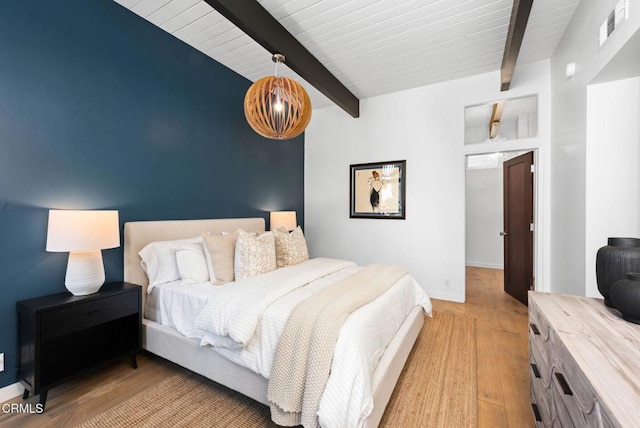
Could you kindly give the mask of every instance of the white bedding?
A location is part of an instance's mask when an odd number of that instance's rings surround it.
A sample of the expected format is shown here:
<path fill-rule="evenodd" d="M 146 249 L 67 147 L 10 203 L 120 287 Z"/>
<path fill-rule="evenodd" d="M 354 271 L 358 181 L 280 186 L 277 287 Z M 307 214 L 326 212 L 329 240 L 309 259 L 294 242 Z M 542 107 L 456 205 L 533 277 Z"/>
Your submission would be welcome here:
<path fill-rule="evenodd" d="M 177 283 L 165 284 L 154 289 L 151 301 L 155 301 L 157 322 L 171 326 L 187 336 L 201 338 L 201 345 L 211 345 L 221 355 L 268 378 L 278 340 L 283 331 L 289 314 L 295 305 L 313 293 L 361 269 L 352 263 L 333 259 L 313 259 L 307 262 L 235 283 L 230 283 L 222 287 L 213 287 L 209 284 L 182 286 Z M 371 375 L 386 347 L 410 310 L 417 305 L 422 306 L 426 314 L 431 315 L 431 302 L 422 289 L 411 276 L 407 275 L 379 298 L 361 308 L 352 314 L 342 328 L 335 350 L 330 377 L 320 404 L 318 415 L 322 427 L 358 427 L 371 412 L 373 404 L 373 392 L 371 386 Z M 241 317 L 243 322 L 233 328 L 236 317 Z"/>
<path fill-rule="evenodd" d="M 220 287 L 213 287 L 210 282 L 185 286 L 181 285 L 181 279 L 173 282 L 157 285 L 147 296 L 145 307 L 145 318 L 166 326 L 174 328 L 179 332 L 188 337 L 202 337 L 202 331 L 194 329 L 195 319 L 204 307 L 209 299 L 213 297 Z"/>
<path fill-rule="evenodd" d="M 219 336 L 226 336 L 237 342 L 237 346 L 245 348 L 253 337 L 265 310 L 273 303 L 297 289 L 305 286 L 315 280 L 355 265 L 353 262 L 341 260 L 324 258 L 315 258 L 296 265 L 275 270 L 258 276 L 250 277 L 236 283 L 232 286 L 225 286 L 216 294 L 216 298 L 210 300 L 195 321 L 195 327 Z"/>

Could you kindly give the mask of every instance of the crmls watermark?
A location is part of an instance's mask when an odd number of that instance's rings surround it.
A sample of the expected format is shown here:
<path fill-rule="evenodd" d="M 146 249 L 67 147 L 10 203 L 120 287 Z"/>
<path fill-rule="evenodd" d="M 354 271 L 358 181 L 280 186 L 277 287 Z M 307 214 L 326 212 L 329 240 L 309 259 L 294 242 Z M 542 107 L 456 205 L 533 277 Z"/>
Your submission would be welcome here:
<path fill-rule="evenodd" d="M 31 403 L 6 403 L 2 405 L 2 412 L 6 414 L 11 413 L 22 413 L 39 414 L 43 413 L 44 409 L 43 404 L 39 403 L 35 404 Z"/>

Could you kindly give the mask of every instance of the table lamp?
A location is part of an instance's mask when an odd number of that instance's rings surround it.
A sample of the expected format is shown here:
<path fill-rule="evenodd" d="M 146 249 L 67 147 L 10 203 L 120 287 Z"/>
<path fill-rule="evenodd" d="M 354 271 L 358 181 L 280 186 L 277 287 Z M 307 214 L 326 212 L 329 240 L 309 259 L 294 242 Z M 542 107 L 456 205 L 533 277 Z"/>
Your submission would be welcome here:
<path fill-rule="evenodd" d="M 46 251 L 53 252 L 69 252 L 65 281 L 66 288 L 74 295 L 86 295 L 96 293 L 105 282 L 105 274 L 101 250 L 119 247 L 120 243 L 118 210 L 50 210 L 49 214 L 47 236 Z"/>
<path fill-rule="evenodd" d="M 280 211 L 276 212 L 270 212 L 270 229 L 275 230 L 280 227 L 284 227 L 288 231 L 294 230 L 297 226 L 296 211 Z"/>

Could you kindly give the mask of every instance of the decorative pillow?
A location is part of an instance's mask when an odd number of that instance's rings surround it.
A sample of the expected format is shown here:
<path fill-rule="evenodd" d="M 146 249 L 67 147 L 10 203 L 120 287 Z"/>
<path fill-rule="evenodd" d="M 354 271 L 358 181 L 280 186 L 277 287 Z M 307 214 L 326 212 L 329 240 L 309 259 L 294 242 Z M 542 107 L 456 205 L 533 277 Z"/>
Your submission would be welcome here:
<path fill-rule="evenodd" d="M 285 228 L 281 227 L 273 231 L 275 240 L 277 268 L 298 264 L 309 259 L 307 244 L 302 230 L 299 225 L 295 230 L 289 233 Z"/>
<path fill-rule="evenodd" d="M 215 235 L 203 234 L 205 254 L 209 268 L 209 272 L 212 284 L 217 285 L 221 285 L 234 280 L 234 256 L 237 234 Z"/>
<path fill-rule="evenodd" d="M 205 256 L 202 242 L 197 244 L 184 244 L 174 247 L 176 260 L 177 265 L 180 277 L 182 280 L 181 285 L 187 285 L 203 283 L 210 280 L 208 265 Z"/>
<path fill-rule="evenodd" d="M 235 264 L 234 268 L 235 276 L 235 280 L 239 281 L 243 279 L 272 271 L 276 269 L 276 261 L 274 235 L 270 231 L 260 235 L 251 234 L 241 230 L 238 233 L 235 250 Z"/>
<path fill-rule="evenodd" d="M 169 241 L 157 241 L 150 243 L 146 246 L 138 253 L 141 258 L 141 265 L 149 280 L 148 293 L 157 285 L 179 280 L 180 276 L 173 247 L 183 244 L 190 244 L 203 242 L 201 237 Z"/>

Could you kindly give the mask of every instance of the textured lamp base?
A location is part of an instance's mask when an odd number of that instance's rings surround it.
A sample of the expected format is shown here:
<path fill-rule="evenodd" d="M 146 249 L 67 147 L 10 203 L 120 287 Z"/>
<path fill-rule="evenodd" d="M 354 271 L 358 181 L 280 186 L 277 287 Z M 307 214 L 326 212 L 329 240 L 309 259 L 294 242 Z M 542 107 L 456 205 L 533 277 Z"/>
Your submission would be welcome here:
<path fill-rule="evenodd" d="M 101 250 L 84 251 L 70 252 L 66 272 L 65 285 L 69 292 L 76 296 L 93 294 L 98 291 L 105 281 L 105 274 Z"/>

